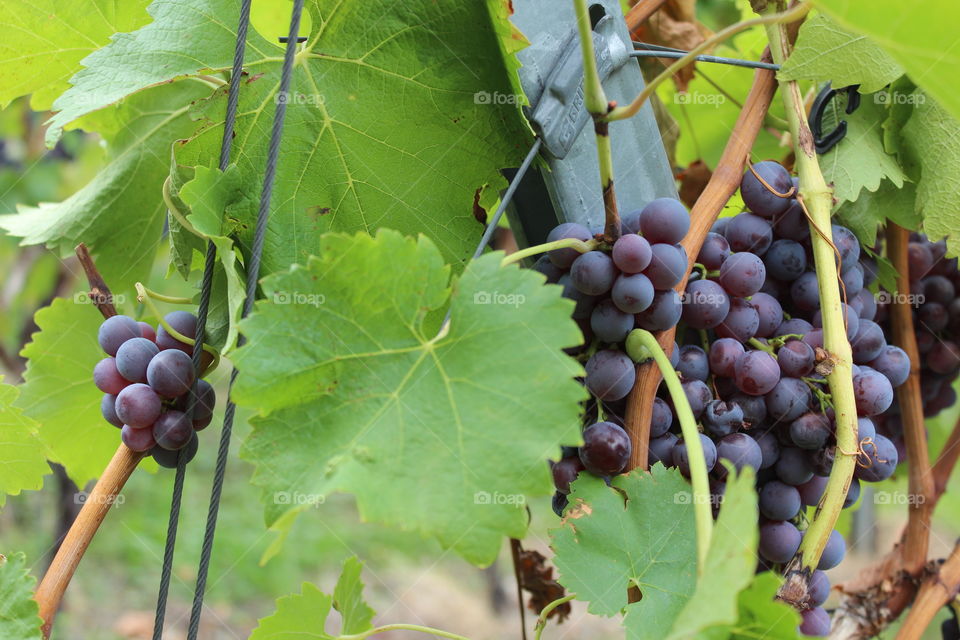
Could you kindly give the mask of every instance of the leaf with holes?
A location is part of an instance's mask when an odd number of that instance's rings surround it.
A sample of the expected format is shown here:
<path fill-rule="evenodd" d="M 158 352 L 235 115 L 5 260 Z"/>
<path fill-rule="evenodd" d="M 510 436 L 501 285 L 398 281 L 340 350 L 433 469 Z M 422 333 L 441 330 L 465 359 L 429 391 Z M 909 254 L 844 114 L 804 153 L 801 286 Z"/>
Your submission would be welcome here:
<path fill-rule="evenodd" d="M 779 78 L 786 80 L 830 81 L 835 89 L 857 84 L 861 93 L 874 93 L 903 75 L 903 70 L 897 62 L 866 36 L 847 31 L 826 15 L 818 14 L 803 23 L 800 29 L 795 47 L 778 74 Z"/>
<path fill-rule="evenodd" d="M 16 387 L 0 382 L 0 506 L 4 505 L 6 495 L 17 495 L 23 490 L 38 490 L 42 488 L 44 476 L 51 471 L 46 461 L 45 448 L 40 441 L 36 422 L 23 414 L 21 409 L 12 405 L 21 392 Z"/>
<path fill-rule="evenodd" d="M 694 593 L 696 578 L 695 526 L 690 487 L 678 471 L 656 464 L 650 473 L 636 472 L 614 478 L 610 488 L 599 478 L 583 475 L 571 485 L 570 503 L 561 526 L 550 531 L 561 585 L 588 603 L 588 612 L 609 616 L 625 612 L 628 621 L 643 619 L 643 624 L 628 624 L 628 637 L 632 640 L 661 640 L 667 636 L 676 618 Z M 639 602 L 628 604 L 627 589 L 637 587 L 643 596 Z"/>
<path fill-rule="evenodd" d="M 462 276 L 453 281 L 438 249 L 425 236 L 415 240 L 383 229 L 376 236 L 329 234 L 320 239 L 319 256 L 262 281 L 265 298 L 240 328 L 250 341 L 233 355 L 240 374 L 233 395 L 239 405 L 260 411 L 240 455 L 257 465 L 253 481 L 264 490 L 268 524 L 283 527 L 291 510 L 304 508 L 294 496 L 323 496 L 339 490 L 355 493 L 362 517 L 430 534 L 474 563 L 487 564 L 495 558 L 504 536 L 522 537 L 528 523 L 524 496 L 547 494 L 552 490 L 545 458 L 557 456 L 559 444 L 579 441 L 578 404 L 586 394 L 574 379 L 583 369 L 560 350 L 580 342 L 581 336 L 559 286 L 544 286 L 542 275 L 513 266 L 500 268 L 501 253 L 490 254 L 470 263 Z M 450 327 L 439 335 L 423 319 L 450 304 Z"/>
<path fill-rule="evenodd" d="M 0 556 L 0 636 L 5 640 L 40 640 L 42 636 L 40 628 L 42 621 L 38 615 L 39 609 L 37 602 L 33 598 L 35 580 L 26 568 L 25 554 L 18 553 L 8 557 Z"/>

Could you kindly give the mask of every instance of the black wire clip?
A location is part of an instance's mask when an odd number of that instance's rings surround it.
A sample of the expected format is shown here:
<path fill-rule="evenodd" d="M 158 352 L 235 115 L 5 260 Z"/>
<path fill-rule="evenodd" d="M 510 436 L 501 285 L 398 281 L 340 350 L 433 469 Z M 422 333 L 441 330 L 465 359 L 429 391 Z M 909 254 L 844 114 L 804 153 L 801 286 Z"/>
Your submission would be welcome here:
<path fill-rule="evenodd" d="M 820 154 L 826 153 L 845 137 L 847 130 L 847 120 L 840 120 L 834 129 L 825 135 L 823 133 L 823 118 L 826 108 L 834 97 L 841 92 L 847 92 L 847 103 L 845 113 L 852 114 L 859 106 L 860 102 L 859 85 L 852 85 L 838 89 L 833 88 L 828 82 L 825 87 L 818 93 L 812 105 L 810 115 L 810 123 L 816 150 Z"/>

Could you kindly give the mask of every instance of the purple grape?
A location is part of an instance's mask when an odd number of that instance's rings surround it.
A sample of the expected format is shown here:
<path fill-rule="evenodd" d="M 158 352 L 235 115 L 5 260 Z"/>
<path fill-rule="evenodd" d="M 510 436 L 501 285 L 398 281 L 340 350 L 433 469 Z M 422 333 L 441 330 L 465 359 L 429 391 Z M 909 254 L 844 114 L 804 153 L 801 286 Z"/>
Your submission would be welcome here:
<path fill-rule="evenodd" d="M 761 217 L 746 212 L 737 215 L 730 220 L 725 231 L 725 236 L 733 252 L 751 252 L 761 257 L 769 248 L 773 239 L 772 227 L 769 221 Z"/>
<path fill-rule="evenodd" d="M 799 628 L 800 633 L 807 636 L 826 636 L 830 634 L 831 626 L 830 615 L 821 607 L 814 608 L 801 611 L 802 622 Z"/>
<path fill-rule="evenodd" d="M 772 224 L 775 235 L 784 239 L 788 239 L 800 242 L 805 240 L 810 237 L 810 230 L 808 221 L 801 205 L 794 200 L 782 214 L 774 216 Z"/>
<path fill-rule="evenodd" d="M 631 234 L 640 234 L 640 215 L 643 209 L 637 209 L 621 216 L 621 229 L 622 235 Z"/>
<path fill-rule="evenodd" d="M 778 362 L 782 375 L 787 377 L 796 378 L 807 376 L 813 371 L 815 363 L 815 356 L 813 348 L 800 340 L 790 339 L 777 350 Z"/>
<path fill-rule="evenodd" d="M 758 502 L 760 513 L 771 520 L 790 520 L 798 514 L 802 506 L 800 494 L 796 487 L 774 480 L 764 484 L 759 491 Z"/>
<path fill-rule="evenodd" d="M 592 235 L 586 227 L 577 223 L 567 222 L 559 225 L 552 230 L 548 235 L 546 241 L 551 242 L 571 238 L 586 242 L 591 239 Z M 549 251 L 547 255 L 552 263 L 556 266 L 562 269 L 569 269 L 573 262 L 580 256 L 579 252 L 572 248 L 563 248 Z"/>
<path fill-rule="evenodd" d="M 124 445 L 133 451 L 138 452 L 144 452 L 149 450 L 155 446 L 154 438 L 151 430 L 147 429 L 135 428 L 126 424 L 121 427 L 121 439 Z"/>
<path fill-rule="evenodd" d="M 784 212 L 790 206 L 792 199 L 793 182 L 789 173 L 782 165 L 773 161 L 762 161 L 752 165 L 744 174 L 740 186 L 741 195 L 745 204 L 751 211 L 768 218 Z M 776 194 L 790 194 L 790 196 L 780 196 Z"/>
<path fill-rule="evenodd" d="M 616 475 L 624 469 L 629 461 L 632 449 L 630 439 L 628 435 L 623 428 L 611 422 L 599 422 L 586 428 L 583 433 L 584 444 L 580 447 L 579 456 L 586 470 L 595 475 L 602 476 Z"/>
<path fill-rule="evenodd" d="M 651 439 L 659 437 L 668 432 L 673 422 L 673 413 L 666 401 L 660 398 L 655 398 L 654 400 L 651 419 L 650 434 Z"/>
<path fill-rule="evenodd" d="M 943 375 L 954 374 L 960 367 L 960 346 L 951 341 L 938 341 L 930 348 L 925 361 L 926 366 L 935 373 Z"/>
<path fill-rule="evenodd" d="M 776 360 L 769 354 L 763 351 L 748 351 L 737 360 L 735 366 L 735 381 L 738 389 L 748 395 L 760 396 L 769 393 L 776 385 L 780 378 L 780 371 Z"/>
<path fill-rule="evenodd" d="M 724 236 L 719 233 L 712 232 L 708 232 L 701 247 L 696 261 L 701 264 L 709 271 L 714 271 L 720 269 L 723 263 L 731 254 L 729 243 Z"/>
<path fill-rule="evenodd" d="M 851 483 L 842 508 L 846 509 L 854 505 L 857 501 L 860 495 L 861 488 L 859 479 L 853 478 Z"/>
<path fill-rule="evenodd" d="M 949 306 L 956 298 L 956 289 L 954 284 L 946 277 L 942 275 L 931 275 L 926 277 L 921 281 L 922 289 L 922 294 L 926 302 L 930 302 L 937 303 L 944 306 Z"/>
<path fill-rule="evenodd" d="M 845 556 L 846 548 L 845 541 L 839 531 L 833 530 L 830 535 L 822 553 L 817 569 L 824 571 L 834 568 L 840 564 Z"/>
<path fill-rule="evenodd" d="M 739 430 L 744 425 L 744 416 L 742 408 L 735 402 L 728 402 L 718 399 L 707 404 L 702 415 L 704 426 L 711 435 L 717 438 L 721 438 Z"/>
<path fill-rule="evenodd" d="M 682 306 L 679 294 L 672 289 L 657 291 L 651 304 L 646 310 L 636 315 L 637 326 L 650 331 L 661 331 L 674 327 L 680 319 L 682 311 Z"/>
<path fill-rule="evenodd" d="M 174 349 L 159 352 L 151 361 L 147 368 L 147 379 L 149 384 L 157 394 L 168 398 L 172 398 L 183 395 L 189 391 L 193 382 L 195 374 L 191 357 L 184 352 Z"/>
<path fill-rule="evenodd" d="M 910 282 L 915 282 L 927 275 L 933 267 L 934 261 L 932 253 L 930 249 L 926 244 L 918 242 L 910 242 L 908 246 L 908 256 L 909 276 Z"/>
<path fill-rule="evenodd" d="M 647 309 L 653 301 L 655 290 L 649 279 L 645 275 L 639 273 L 635 274 L 622 274 L 617 277 L 612 289 L 611 298 L 616 306 L 623 312 L 634 314 L 639 313 Z"/>
<path fill-rule="evenodd" d="M 116 415 L 115 405 L 117 396 L 112 394 L 106 394 L 102 397 L 101 404 L 101 411 L 102 415 L 107 422 L 119 428 L 123 427 L 123 421 Z"/>
<path fill-rule="evenodd" d="M 790 290 L 790 296 L 793 303 L 800 311 L 814 311 L 820 308 L 819 285 L 815 272 L 805 272 L 792 283 Z"/>
<path fill-rule="evenodd" d="M 740 342 L 746 342 L 756 335 L 760 322 L 759 314 L 754 306 L 748 301 L 741 298 L 732 298 L 730 302 L 730 310 L 722 323 L 715 328 L 715 332 L 718 337 L 735 339 Z"/>
<path fill-rule="evenodd" d="M 152 358 L 159 353 L 159 348 L 152 342 L 145 338 L 139 337 L 125 341 L 117 351 L 116 360 L 116 369 L 125 379 L 131 382 L 146 382 L 146 369 Z"/>
<path fill-rule="evenodd" d="M 612 258 L 614 263 L 623 273 L 632 274 L 638 274 L 648 267 L 652 258 L 652 249 L 646 238 L 635 234 L 625 234 L 616 241 L 612 250 Z"/>
<path fill-rule="evenodd" d="M 824 343 L 823 340 L 823 330 L 819 328 L 813 329 L 806 333 L 801 341 L 807 344 L 816 351 L 816 348 L 823 348 Z"/>
<path fill-rule="evenodd" d="M 775 465 L 779 458 L 780 454 L 780 445 L 776 437 L 769 431 L 760 433 L 755 430 L 750 433 L 758 443 L 762 453 L 762 458 L 761 469 L 767 469 Z"/>
<path fill-rule="evenodd" d="M 764 338 L 769 338 L 773 337 L 777 329 L 783 323 L 783 311 L 781 306 L 777 299 L 770 295 L 762 292 L 758 292 L 751 297 L 750 303 L 757 311 L 759 319 L 759 324 L 756 332 L 756 336 Z"/>
<path fill-rule="evenodd" d="M 681 281 L 686 272 L 688 264 L 687 256 L 683 248 L 679 245 L 658 243 L 651 246 L 652 258 L 644 273 L 649 278 L 655 289 L 662 290 L 673 288 Z"/>
<path fill-rule="evenodd" d="M 889 478 L 895 470 L 899 460 L 897 448 L 889 438 L 877 433 L 873 438 L 871 443 L 861 443 L 861 453 L 858 459 L 855 476 L 866 482 L 878 482 Z"/>
<path fill-rule="evenodd" d="M 877 312 L 877 304 L 873 293 L 866 289 L 864 289 L 851 299 L 849 303 L 857 312 L 861 320 L 875 320 Z"/>
<path fill-rule="evenodd" d="M 869 366 L 886 376 L 892 386 L 897 387 L 904 383 L 908 377 L 910 372 L 910 360 L 906 353 L 898 347 L 891 345 L 887 345 L 881 350 L 880 354 L 869 363 Z"/>
<path fill-rule="evenodd" d="M 634 327 L 634 316 L 618 309 L 611 299 L 606 299 L 597 304 L 591 315 L 590 326 L 596 338 L 603 342 L 621 342 L 625 340 L 628 334 Z"/>
<path fill-rule="evenodd" d="M 748 426 L 744 428 L 756 428 L 765 422 L 767 415 L 764 397 L 749 395 L 738 391 L 730 397 L 730 401 L 737 403 L 743 411 L 745 421 Z"/>
<path fill-rule="evenodd" d="M 170 450 L 177 450 L 183 448 L 189 443 L 194 431 L 192 424 L 184 413 L 174 410 L 170 410 L 163 413 L 155 422 L 153 428 L 153 436 L 158 446 Z"/>
<path fill-rule="evenodd" d="M 848 339 L 853 340 L 859 329 L 859 318 L 855 310 L 848 305 L 841 303 L 841 308 L 846 328 L 846 332 Z M 813 317 L 813 325 L 818 328 L 822 328 L 822 310 L 818 310 Z"/>
<path fill-rule="evenodd" d="M 789 522 L 783 521 L 771 521 L 760 526 L 759 541 L 759 554 L 768 561 L 777 564 L 787 563 L 794 556 L 799 547 L 802 537 L 796 526 Z"/>
<path fill-rule="evenodd" d="M 832 434 L 831 422 L 821 413 L 808 412 L 795 419 L 790 425 L 789 431 L 791 439 L 797 447 L 807 450 L 817 450 L 824 447 Z"/>
<path fill-rule="evenodd" d="M 801 318 L 795 317 L 785 321 L 776 329 L 774 336 L 776 337 L 788 335 L 798 335 L 802 336 L 814 329 L 813 325 Z"/>
<path fill-rule="evenodd" d="M 763 259 L 768 274 L 772 277 L 785 282 L 792 282 L 806 271 L 807 263 L 806 253 L 802 245 L 794 240 L 786 239 L 778 239 L 771 244 Z"/>
<path fill-rule="evenodd" d="M 662 463 L 665 467 L 670 467 L 674 466 L 672 458 L 674 448 L 678 441 L 678 437 L 674 433 L 668 432 L 661 436 L 650 439 L 648 452 L 649 462 L 650 466 L 658 462 Z"/>
<path fill-rule="evenodd" d="M 586 373 L 585 384 L 592 394 L 599 399 L 609 401 L 617 401 L 627 396 L 635 382 L 636 372 L 634 364 L 627 355 L 620 351 L 608 350 L 599 350 L 588 361 L 585 366 Z"/>
<path fill-rule="evenodd" d="M 848 300 L 859 294 L 864 289 L 864 272 L 859 263 L 842 273 L 841 279 L 843 286 L 841 292 Z"/>
<path fill-rule="evenodd" d="M 160 397 L 150 386 L 140 383 L 134 383 L 122 390 L 117 396 L 115 404 L 115 410 L 118 418 L 126 425 L 136 428 L 147 428 L 152 426 L 159 416 L 162 408 Z"/>
<path fill-rule="evenodd" d="M 681 440 L 675 444 L 672 454 L 673 465 L 677 467 L 683 475 L 689 477 L 690 473 L 690 465 L 686 444 Z M 699 436 L 703 450 L 706 469 L 708 473 L 715 467 L 717 460 L 717 450 L 712 440 L 701 433 Z"/>
<path fill-rule="evenodd" d="M 709 388 L 702 380 L 691 380 L 682 383 L 682 387 L 686 396 L 688 402 L 695 418 L 699 419 L 708 403 L 713 400 L 712 394 Z"/>
<path fill-rule="evenodd" d="M 137 323 L 141 330 L 141 337 L 148 339 L 152 342 L 156 342 L 156 332 L 154 328 L 150 324 L 140 321 Z"/>
<path fill-rule="evenodd" d="M 765 397 L 765 401 L 768 415 L 778 422 L 790 422 L 795 420 L 808 410 L 813 401 L 813 395 L 806 383 L 797 378 L 785 377 L 780 379 Z"/>
<path fill-rule="evenodd" d="M 882 328 L 877 324 L 869 320 L 860 320 L 858 330 L 851 342 L 853 361 L 858 364 L 867 364 L 878 357 L 886 346 L 886 338 Z"/>
<path fill-rule="evenodd" d="M 601 295 L 607 293 L 612 287 L 617 275 L 617 270 L 611 258 L 601 251 L 594 250 L 584 253 L 573 262 L 570 271 L 571 280 L 576 288 L 581 292 L 588 295 Z"/>
<path fill-rule="evenodd" d="M 808 597 L 807 604 L 809 608 L 814 608 L 819 607 L 826 602 L 829 596 L 831 586 L 830 581 L 826 573 L 820 570 L 815 570 L 811 575 L 808 585 Z"/>
<path fill-rule="evenodd" d="M 679 362 L 676 369 L 684 380 L 695 380 L 706 381 L 709 376 L 710 370 L 707 356 L 703 349 L 695 345 L 683 345 L 679 351 Z"/>
<path fill-rule="evenodd" d="M 107 318 L 100 326 L 98 332 L 98 342 L 101 348 L 110 356 L 115 356 L 120 346 L 126 341 L 133 338 L 141 337 L 141 331 L 139 326 L 136 321 L 129 317 L 124 315 L 118 315 Z"/>
<path fill-rule="evenodd" d="M 196 335 L 196 328 L 197 318 L 191 313 L 184 311 L 175 311 L 166 315 L 164 319 L 172 328 L 184 336 L 193 339 Z M 176 339 L 171 335 L 167 331 L 161 324 L 156 331 L 156 343 L 161 351 L 171 349 L 179 350 L 189 355 L 192 355 L 193 347 Z"/>
<path fill-rule="evenodd" d="M 683 299 L 683 308 L 682 317 L 688 326 L 698 329 L 709 329 L 718 326 L 726 317 L 730 309 L 730 298 L 720 285 L 710 280 L 698 280 L 688 284 Z"/>
<path fill-rule="evenodd" d="M 762 452 L 757 442 L 750 436 L 741 432 L 724 436 L 716 445 L 718 458 L 730 462 L 738 472 L 749 466 L 758 471 L 763 461 Z M 717 476 L 722 478 L 726 476 L 727 470 L 722 464 L 717 464 L 715 472 Z"/>
<path fill-rule="evenodd" d="M 690 225 L 690 217 L 686 208 L 680 201 L 670 198 L 658 198 L 647 204 L 640 213 L 640 232 L 652 243 L 662 243 L 675 244 L 681 242 L 686 235 Z"/>
<path fill-rule="evenodd" d="M 893 388 L 888 378 L 878 371 L 872 369 L 864 371 L 853 377 L 854 393 L 858 414 L 866 416 L 873 416 L 881 414 L 889 408 L 893 401 Z"/>
<path fill-rule="evenodd" d="M 579 455 L 562 458 L 560 461 L 551 464 L 551 468 L 553 479 L 557 492 L 561 493 L 565 495 L 570 493 L 570 483 L 576 479 L 584 467 Z"/>
<path fill-rule="evenodd" d="M 779 458 L 775 466 L 776 476 L 783 482 L 790 485 L 797 486 L 801 485 L 811 480 L 814 475 L 804 451 L 793 447 L 781 447 Z"/>
<path fill-rule="evenodd" d="M 565 274 L 557 283 L 563 287 L 562 296 L 575 302 L 575 307 L 571 317 L 576 320 L 582 320 L 589 319 L 594 307 L 596 303 L 596 297 L 582 293 L 575 287 L 569 274 Z"/>
<path fill-rule="evenodd" d="M 732 297 L 748 297 L 758 292 L 763 285 L 766 274 L 766 270 L 762 260 L 756 254 L 746 252 L 732 254 L 720 268 L 719 283 Z"/>
<path fill-rule="evenodd" d="M 194 433 L 189 442 L 185 447 L 177 451 L 172 451 L 156 446 L 150 450 L 150 454 L 159 465 L 165 468 L 176 468 L 178 465 L 178 457 L 183 457 L 185 463 L 189 463 L 195 456 L 197 452 L 199 443 L 197 435 Z"/>
<path fill-rule="evenodd" d="M 216 399 L 216 393 L 213 387 L 206 381 L 201 379 L 197 381 L 195 391 L 190 391 L 195 396 L 193 411 L 193 417 L 194 421 L 203 420 L 212 416 L 215 407 Z M 184 406 L 186 409 L 186 402 Z"/>
<path fill-rule="evenodd" d="M 736 362 L 745 352 L 743 345 L 740 341 L 730 338 L 722 338 L 715 341 L 710 347 L 708 358 L 711 372 L 716 375 L 731 378 L 735 376 L 735 366 Z"/>
<path fill-rule="evenodd" d="M 105 393 L 115 395 L 120 393 L 124 388 L 130 384 L 117 370 L 115 358 L 110 357 L 100 360 L 94 367 L 93 375 L 95 386 L 101 391 Z"/>

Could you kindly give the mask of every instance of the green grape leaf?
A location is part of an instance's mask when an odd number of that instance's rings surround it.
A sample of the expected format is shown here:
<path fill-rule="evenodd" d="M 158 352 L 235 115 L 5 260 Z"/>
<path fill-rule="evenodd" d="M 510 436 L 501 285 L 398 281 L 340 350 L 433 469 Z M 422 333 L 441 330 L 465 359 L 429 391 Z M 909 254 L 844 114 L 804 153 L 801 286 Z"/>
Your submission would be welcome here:
<path fill-rule="evenodd" d="M 749 587 L 740 592 L 738 599 L 739 614 L 736 623 L 726 628 L 718 629 L 706 636 L 704 640 L 719 640 L 729 638 L 733 640 L 755 640 L 760 637 L 766 640 L 799 640 L 800 636 L 798 630 L 801 620 L 799 613 L 789 605 L 777 600 L 775 596 L 782 580 L 774 572 L 766 572 L 757 575 Z"/>
<path fill-rule="evenodd" d="M 817 14 L 803 23 L 799 32 L 795 48 L 778 73 L 779 79 L 788 80 L 830 81 L 835 88 L 858 84 L 860 93 L 874 93 L 902 75 L 904 71 L 894 59 L 867 37 L 847 31 L 825 14 Z"/>
<path fill-rule="evenodd" d="M 49 109 L 56 97 L 69 87 L 68 79 L 81 68 L 81 59 L 107 44 L 113 34 L 138 28 L 149 20 L 145 9 L 150 0 L 73 0 L 67 3 L 56 0 L 7 0 L 3 5 L 5 34 L 0 41 L 0 75 L 4 80 L 0 85 L 0 108 L 5 108 L 14 98 L 32 93 L 31 105 L 34 110 L 41 111 Z"/>
<path fill-rule="evenodd" d="M 232 355 L 240 374 L 232 394 L 239 405 L 260 411 L 240 455 L 256 465 L 253 482 L 264 490 L 268 525 L 290 526 L 284 515 L 335 491 L 354 492 L 363 519 L 389 523 L 431 535 L 472 562 L 485 565 L 495 559 L 504 535 L 522 538 L 528 522 L 523 496 L 549 493 L 550 483 L 545 459 L 556 455 L 558 444 L 579 441 L 578 404 L 586 394 L 574 380 L 583 368 L 560 351 L 582 339 L 558 286 L 544 286 L 541 275 L 514 267 L 500 268 L 501 253 L 492 253 L 473 261 L 449 289 L 450 271 L 436 246 L 426 237 L 410 238 L 382 229 L 376 236 L 331 234 L 321 237 L 319 256 L 262 281 L 265 298 L 240 328 L 249 341 Z M 437 337 L 427 321 L 449 301 L 452 316 L 448 330 Z"/>
<path fill-rule="evenodd" d="M 322 592 L 315 585 L 304 582 L 299 593 L 278 598 L 276 611 L 268 617 L 260 619 L 249 640 L 281 640 L 307 637 L 322 640 L 333 640 L 337 637 L 358 634 L 372 629 L 372 619 L 375 612 L 367 605 L 363 598 L 364 585 L 361 578 L 363 564 L 355 556 L 346 559 L 332 597 Z M 330 635 L 324 629 L 331 606 L 341 614 L 341 630 L 337 636 Z"/>
<path fill-rule="evenodd" d="M 230 204 L 241 198 L 241 177 L 235 166 L 231 165 L 226 172 L 197 166 L 193 178 L 180 189 L 179 196 L 191 210 L 185 217 L 196 232 L 216 245 L 221 277 L 216 279 L 211 299 L 224 302 L 210 310 L 214 312 L 208 320 L 208 341 L 221 347 L 221 351 L 227 351 L 234 345 L 237 338 L 237 326 L 245 297 L 245 280 L 242 268 L 228 230 L 223 229 L 224 213 Z"/>
<path fill-rule="evenodd" d="M 838 221 L 855 233 L 862 244 L 871 247 L 875 244 L 878 228 L 889 219 L 906 228 L 911 229 L 919 229 L 920 219 L 915 210 L 916 190 L 915 185 L 908 182 L 899 188 L 888 180 L 884 179 L 876 191 L 864 189 L 855 201 L 842 203 L 836 211 Z"/>
<path fill-rule="evenodd" d="M 6 495 L 17 495 L 23 490 L 38 490 L 42 488 L 43 478 L 50 470 L 47 460 L 45 447 L 38 438 L 38 424 L 30 418 L 22 414 L 22 410 L 12 405 L 21 392 L 16 387 L 0 382 L 0 506 L 4 505 Z"/>
<path fill-rule="evenodd" d="M 359 633 L 372 627 L 372 620 L 375 612 L 363 599 L 364 584 L 361 577 L 363 563 L 354 556 L 345 560 L 341 575 L 336 585 L 333 596 L 333 606 L 341 614 L 342 620 L 341 635 Z"/>
<path fill-rule="evenodd" d="M 916 96 L 913 113 L 902 129 L 901 144 L 903 162 L 911 176 L 917 176 L 916 209 L 923 219 L 923 229 L 932 240 L 947 238 L 949 256 L 960 255 L 960 239 L 955 232 L 960 226 L 960 218 L 955 205 L 956 195 L 960 190 L 960 173 L 957 169 L 960 164 L 960 123 L 936 102 L 918 90 L 912 95 Z"/>
<path fill-rule="evenodd" d="M 37 602 L 33 598 L 35 580 L 26 568 L 26 559 L 22 552 L 7 557 L 0 555 L 0 636 L 5 640 L 41 640 L 42 636 L 40 628 L 42 623 Z"/>
<path fill-rule="evenodd" d="M 853 114 L 845 114 L 835 99 L 827 109 L 824 120 L 826 130 L 830 130 L 841 119 L 848 123 L 846 135 L 835 147 L 820 157 L 820 163 L 825 179 L 834 186 L 834 198 L 840 202 L 857 200 L 863 189 L 876 192 L 884 178 L 890 181 L 898 188 L 902 186 L 906 178 L 896 157 L 887 153 L 884 147 L 882 125 L 887 115 L 883 106 L 865 98 Z"/>
<path fill-rule="evenodd" d="M 77 123 L 85 129 L 99 131 L 107 142 L 109 162 L 91 181 L 64 201 L 57 203 L 43 203 L 35 207 L 21 207 L 16 214 L 0 216 L 0 226 L 11 234 L 23 238 L 23 244 L 44 244 L 64 256 L 72 254 L 77 243 L 85 242 L 96 258 L 98 268 L 115 293 L 132 292 L 134 282 L 147 277 L 161 239 L 165 207 L 160 196 L 162 184 L 169 171 L 170 148 L 174 139 L 189 135 L 195 126 L 188 116 L 188 102 L 210 93 L 209 87 L 199 81 L 189 80 L 180 83 L 160 86 L 131 97 L 118 105 L 89 116 Z"/>
<path fill-rule="evenodd" d="M 960 84 L 960 51 L 956 47 L 956 25 L 960 19 L 960 6 L 953 0 L 927 0 L 919 11 L 917 5 L 899 0 L 874 0 L 868 3 L 857 0 L 814 0 L 814 4 L 828 14 L 842 27 L 852 32 L 866 35 L 890 54 L 914 81 L 956 118 L 960 118 L 960 94 L 953 89 Z M 867 64 L 867 59 L 859 59 L 857 64 Z"/>
<path fill-rule="evenodd" d="M 650 473 L 634 472 L 614 478 L 609 488 L 603 480 L 584 474 L 572 484 L 570 503 L 561 526 L 550 531 L 560 583 L 570 592 L 577 593 L 578 599 L 587 601 L 590 613 L 612 616 L 626 610 L 628 620 L 643 618 L 644 624 L 627 627 L 630 640 L 661 640 L 667 636 L 677 616 L 694 593 L 696 578 L 695 524 L 689 485 L 676 469 L 666 469 L 657 463 Z M 642 595 L 641 601 L 627 605 L 627 587 L 637 587 Z"/>

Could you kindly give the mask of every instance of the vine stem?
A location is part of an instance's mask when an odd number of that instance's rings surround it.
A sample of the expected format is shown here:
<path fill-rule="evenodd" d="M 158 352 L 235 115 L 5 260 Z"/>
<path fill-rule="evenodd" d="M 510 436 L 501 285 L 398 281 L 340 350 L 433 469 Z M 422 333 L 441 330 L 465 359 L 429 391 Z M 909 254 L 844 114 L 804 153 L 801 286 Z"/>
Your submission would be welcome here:
<path fill-rule="evenodd" d="M 960 586 L 960 545 L 957 545 L 938 571 L 929 576 L 923 583 L 911 608 L 904 620 L 896 636 L 896 640 L 920 640 L 938 612 L 955 597 Z"/>
<path fill-rule="evenodd" d="M 934 480 L 935 495 L 938 499 L 946 490 L 947 483 L 960 456 L 960 419 L 959 417 L 932 468 Z"/>
<path fill-rule="evenodd" d="M 627 350 L 633 360 L 642 360 L 652 356 L 660 370 L 674 404 L 687 452 L 693 494 L 698 560 L 698 572 L 702 572 L 706 563 L 712 532 L 713 522 L 708 478 L 703 449 L 695 418 L 677 374 L 664 351 L 653 334 L 643 329 L 634 329 L 627 338 Z"/>
<path fill-rule="evenodd" d="M 559 240 L 529 247 L 523 249 L 510 254 L 504 257 L 501 262 L 501 267 L 515 263 L 530 256 L 557 249 L 568 248 L 572 248 L 583 254 L 594 249 L 600 244 L 596 240 L 582 241 L 575 238 L 567 238 Z"/>
<path fill-rule="evenodd" d="M 536 632 L 533 640 L 541 640 L 542 633 L 546 626 L 547 620 L 550 613 L 559 606 L 571 601 L 576 598 L 576 594 L 568 594 L 549 603 L 542 609 L 535 626 Z"/>
<path fill-rule="evenodd" d="M 654 92 L 658 86 L 676 74 L 679 70 L 695 61 L 697 56 L 735 35 L 753 27 L 763 25 L 776 25 L 802 20 L 810 10 L 810 6 L 806 3 L 801 3 L 784 12 L 742 21 L 729 26 L 717 32 L 692 49 L 688 53 L 671 64 L 662 72 L 647 84 L 641 92 L 629 105 L 612 109 L 604 118 L 607 122 L 633 117 Z"/>
<path fill-rule="evenodd" d="M 173 200 L 170 188 L 171 186 L 171 179 L 168 175 L 162 186 L 162 198 L 170 213 L 180 224 L 183 228 L 192 234 L 205 239 L 207 237 L 199 233 L 187 219 Z"/>
<path fill-rule="evenodd" d="M 581 49 L 584 65 L 584 81 L 585 105 L 593 120 L 596 138 L 599 170 L 605 214 L 605 238 L 610 242 L 614 242 L 621 236 L 621 226 L 614 186 L 614 175 L 611 144 L 609 133 L 609 123 L 604 119 L 613 106 L 606 98 L 597 70 L 590 18 L 586 0 L 574 0 Z"/>
<path fill-rule="evenodd" d="M 834 359 L 834 368 L 827 378 L 836 415 L 836 454 L 824 494 L 802 540 L 799 550 L 785 569 L 785 581 L 778 594 L 780 598 L 796 606 L 802 605 L 807 599 L 809 577 L 816 568 L 823 550 L 841 512 L 855 469 L 858 448 L 857 433 L 857 413 L 852 381 L 852 351 L 847 337 L 841 303 L 838 272 L 831 232 L 832 191 L 826 183 L 819 165 L 813 137 L 807 120 L 803 98 L 797 82 L 781 80 L 780 86 L 795 152 L 795 164 L 800 180 L 800 192 L 798 196 L 808 215 L 823 318 L 824 346 Z M 778 20 L 765 22 L 773 60 L 782 66 L 791 50 L 785 29 Z"/>
<path fill-rule="evenodd" d="M 383 625 L 357 634 L 344 635 L 338 636 L 337 640 L 363 640 L 377 634 L 392 631 L 414 631 L 452 640 L 470 640 L 466 637 L 449 632 L 420 625 L 398 623 L 394 624 Z"/>
<path fill-rule="evenodd" d="M 197 345 L 195 339 L 186 336 L 175 329 L 166 321 L 153 301 L 154 298 L 166 302 L 172 302 L 176 304 L 183 304 L 180 298 L 156 295 L 145 287 L 142 283 L 136 282 L 135 286 L 138 301 L 144 303 L 153 315 L 157 317 L 160 325 L 175 339 L 191 346 Z M 220 362 L 220 354 L 218 350 L 209 344 L 203 343 L 202 349 L 211 355 L 213 359 L 210 365 L 203 372 L 205 376 L 216 369 Z"/>

